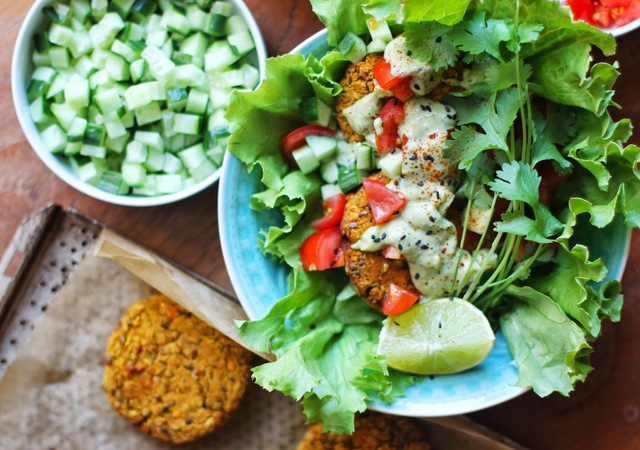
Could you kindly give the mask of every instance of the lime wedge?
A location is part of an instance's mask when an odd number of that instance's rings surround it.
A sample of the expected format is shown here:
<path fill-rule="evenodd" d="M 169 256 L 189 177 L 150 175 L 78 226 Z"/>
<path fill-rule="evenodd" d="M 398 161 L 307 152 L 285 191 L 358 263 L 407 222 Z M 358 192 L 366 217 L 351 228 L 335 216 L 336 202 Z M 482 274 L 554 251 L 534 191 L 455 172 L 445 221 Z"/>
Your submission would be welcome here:
<path fill-rule="evenodd" d="M 493 348 L 495 336 L 487 319 L 482 312 L 469 302 L 458 298 L 442 298 L 417 304 L 405 312 L 387 318 L 380 333 L 378 352 L 385 356 L 390 367 L 406 372 L 423 375 L 456 373 L 470 368 L 482 362 Z"/>

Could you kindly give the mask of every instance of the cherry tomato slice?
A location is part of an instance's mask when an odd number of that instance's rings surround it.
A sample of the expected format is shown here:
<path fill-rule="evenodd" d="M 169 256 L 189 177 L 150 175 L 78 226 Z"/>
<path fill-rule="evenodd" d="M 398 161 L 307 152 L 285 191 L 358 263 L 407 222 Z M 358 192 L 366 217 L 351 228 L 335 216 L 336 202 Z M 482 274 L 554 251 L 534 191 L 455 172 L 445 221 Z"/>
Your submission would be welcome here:
<path fill-rule="evenodd" d="M 324 216 L 320 219 L 313 221 L 311 225 L 312 229 L 321 230 L 339 225 L 343 215 L 346 202 L 346 197 L 343 193 L 339 193 L 327 198 L 323 203 Z"/>
<path fill-rule="evenodd" d="M 385 58 L 381 58 L 373 65 L 373 71 L 374 77 L 382 89 L 390 90 L 396 86 L 400 83 L 405 80 L 410 79 L 410 77 L 398 77 L 391 74 L 391 64 L 384 59 Z"/>
<path fill-rule="evenodd" d="M 292 155 L 292 152 L 305 144 L 305 140 L 307 136 L 314 135 L 332 137 L 335 135 L 336 131 L 331 128 L 319 125 L 305 125 L 294 130 L 285 136 L 282 140 L 280 146 L 282 155 L 292 168 L 297 166 L 297 165 Z"/>
<path fill-rule="evenodd" d="M 303 268 L 306 271 L 318 270 L 320 271 L 343 266 L 345 263 L 342 248 L 342 234 L 339 227 L 332 227 L 318 231 L 307 238 L 303 243 L 300 249 L 300 256 Z"/>
<path fill-rule="evenodd" d="M 382 312 L 386 315 L 392 315 L 399 314 L 407 310 L 416 303 L 420 296 L 416 293 L 402 288 L 394 284 L 390 284 L 388 292 L 385 296 L 382 308 Z"/>
<path fill-rule="evenodd" d="M 381 224 L 386 222 L 392 218 L 394 214 L 403 209 L 407 202 L 406 197 L 399 192 L 390 189 L 382 182 L 368 178 L 362 178 L 363 187 L 376 224 Z"/>
<path fill-rule="evenodd" d="M 394 87 L 389 90 L 394 94 L 394 96 L 400 100 L 400 101 L 405 102 L 409 99 L 415 94 L 411 87 L 411 80 L 409 76 L 407 78 Z"/>
<path fill-rule="evenodd" d="M 404 105 L 397 99 L 394 98 L 389 100 L 384 104 L 379 113 L 379 116 L 382 121 L 383 133 L 380 135 L 376 135 L 376 145 L 379 154 L 383 154 L 398 146 L 398 127 L 405 117 Z"/>

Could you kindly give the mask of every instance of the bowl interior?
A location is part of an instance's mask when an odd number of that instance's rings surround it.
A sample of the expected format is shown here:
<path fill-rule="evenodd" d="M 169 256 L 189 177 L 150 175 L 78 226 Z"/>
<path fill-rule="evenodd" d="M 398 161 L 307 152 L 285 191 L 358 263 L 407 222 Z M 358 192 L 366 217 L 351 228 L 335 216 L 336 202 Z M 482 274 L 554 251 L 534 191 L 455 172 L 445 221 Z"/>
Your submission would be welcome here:
<path fill-rule="evenodd" d="M 222 169 L 219 169 L 205 179 L 187 188 L 172 194 L 154 196 L 118 195 L 109 193 L 79 179 L 65 160 L 51 153 L 46 147 L 30 115 L 29 104 L 26 93 L 34 67 L 31 57 L 33 50 L 33 34 L 46 26 L 45 16 L 40 10 L 55 0 L 36 0 L 28 12 L 19 31 L 14 50 L 11 71 L 11 82 L 14 107 L 21 127 L 29 143 L 44 164 L 60 178 L 77 190 L 92 197 L 109 203 L 128 206 L 152 206 L 170 203 L 189 197 L 201 191 L 215 182 L 219 179 Z M 239 0 L 227 0 L 233 7 L 236 12 L 241 15 L 247 24 L 253 37 L 256 48 L 250 55 L 249 61 L 259 69 L 260 76 L 264 76 L 264 61 L 267 56 L 266 47 L 260 30 L 252 14 L 243 1 Z"/>
<path fill-rule="evenodd" d="M 279 299 L 287 294 L 287 268 L 269 256 L 264 256 L 258 248 L 257 241 L 261 231 L 272 225 L 280 225 L 280 215 L 253 211 L 248 206 L 251 195 L 262 190 L 260 169 L 248 174 L 245 166 L 231 154 L 226 154 L 220 183 L 219 200 L 220 239 L 226 266 L 236 293 L 248 316 L 252 319 L 262 318 Z M 405 396 L 390 405 L 376 399 L 369 405 L 372 409 L 393 414 L 412 416 L 442 416 L 468 413 L 501 403 L 522 394 L 525 390 L 515 386 L 518 374 L 505 340 L 498 331 L 495 347 L 486 360 L 477 367 L 459 374 L 419 378 L 418 382 L 407 391 Z M 579 232 L 582 241 L 588 242 L 593 256 L 602 258 L 609 269 L 608 279 L 621 279 L 629 249 L 630 233 L 619 219 L 604 229 L 596 229 L 584 223 Z M 320 56 L 327 50 L 326 33 L 320 32 L 293 50 Z"/>

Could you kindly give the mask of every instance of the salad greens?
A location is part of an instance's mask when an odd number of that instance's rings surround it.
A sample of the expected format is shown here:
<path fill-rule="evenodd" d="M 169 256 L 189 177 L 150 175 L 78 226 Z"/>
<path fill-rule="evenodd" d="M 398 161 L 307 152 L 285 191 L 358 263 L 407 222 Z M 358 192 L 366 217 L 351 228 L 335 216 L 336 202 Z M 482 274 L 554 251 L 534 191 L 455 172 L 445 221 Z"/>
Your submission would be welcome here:
<path fill-rule="evenodd" d="M 498 256 L 498 266 L 486 276 L 479 274 L 461 284 L 456 294 L 474 303 L 501 327 L 519 371 L 519 385 L 544 396 L 556 391 L 567 396 L 576 382 L 584 379 L 589 370 L 590 342 L 599 335 L 602 319 L 619 320 L 622 300 L 618 281 L 603 282 L 608 270 L 600 260 L 590 260 L 588 247 L 574 240 L 574 231 L 583 221 L 602 228 L 620 214 L 629 228 L 640 226 L 640 148 L 634 145 L 621 146 L 632 134 L 629 120 L 613 121 L 606 110 L 615 106 L 612 87 L 618 75 L 615 65 L 591 62 L 590 52 L 593 45 L 609 56 L 616 50 L 614 38 L 582 22 L 573 23 L 568 10 L 548 0 L 404 0 L 311 0 L 315 12 L 328 28 L 328 43 L 335 47 L 348 31 L 366 37 L 368 16 L 387 20 L 394 31 L 404 33 L 413 56 L 442 71 L 462 60 L 469 71 L 463 91 L 448 96 L 446 100 L 459 113 L 458 128 L 452 134 L 444 154 L 462 170 L 463 181 L 458 193 L 471 204 L 494 210 L 499 199 L 510 204 L 493 231 L 480 237 Z M 366 401 L 375 396 L 387 402 L 399 397 L 413 381 L 413 376 L 389 369 L 376 350 L 382 316 L 357 299 L 340 297 L 348 278 L 336 272 L 303 272 L 299 257 L 300 244 L 311 234 L 310 219 L 321 216 L 320 176 L 290 169 L 280 154 L 279 142 L 286 133 L 301 125 L 300 100 L 314 95 L 332 106 L 341 90 L 339 80 L 349 62 L 335 49 L 321 59 L 293 54 L 268 59 L 265 82 L 254 92 L 235 92 L 227 114 L 232 129 L 229 150 L 252 170 L 261 170 L 265 190 L 254 195 L 250 207 L 266 213 L 281 212 L 282 224 L 264 231 L 259 242 L 263 251 L 291 267 L 288 295 L 275 305 L 264 319 L 239 323 L 239 335 L 257 350 L 274 352 L 278 360 L 255 368 L 254 378 L 263 388 L 278 390 L 301 401 L 310 421 L 323 421 L 326 431 L 341 433 L 353 431 L 353 414 L 366 408 Z M 542 164 L 550 165 L 556 173 L 567 177 L 547 207 L 539 198 Z"/>

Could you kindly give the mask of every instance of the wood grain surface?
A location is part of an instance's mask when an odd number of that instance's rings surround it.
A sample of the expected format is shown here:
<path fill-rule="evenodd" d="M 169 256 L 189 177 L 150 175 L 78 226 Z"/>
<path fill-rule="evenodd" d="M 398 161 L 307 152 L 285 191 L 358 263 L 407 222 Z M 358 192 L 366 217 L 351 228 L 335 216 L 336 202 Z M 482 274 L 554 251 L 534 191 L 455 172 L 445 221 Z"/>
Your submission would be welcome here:
<path fill-rule="evenodd" d="M 68 186 L 51 173 L 39 160 L 23 136 L 13 109 L 10 84 L 10 69 L 14 43 L 20 26 L 32 2 L 24 0 L 0 0 L 0 191 L 0 254 L 6 249 L 16 228 L 25 217 L 50 203 L 56 203 L 92 218 L 170 259 L 227 288 L 231 287 L 224 265 L 218 237 L 217 204 L 217 187 L 213 187 L 190 199 L 172 205 L 149 208 L 131 208 L 110 205 L 87 197 Z M 472 414 L 472 418 L 532 449 L 582 450 L 587 449 L 640 449 L 640 306 L 640 235 L 634 232 L 630 257 L 623 282 L 626 299 L 621 324 L 606 324 L 602 338 L 596 344 L 593 359 L 595 370 L 568 398 L 555 395 L 542 399 L 529 392 L 499 406 Z M 264 35 L 270 56 L 286 53 L 298 43 L 320 29 L 321 25 L 306 0 L 247 0 L 247 4 L 255 15 Z M 640 123 L 640 31 L 620 38 L 617 57 L 622 74 L 616 86 L 616 99 L 623 109 L 613 115 L 631 117 L 635 124 Z M 631 142 L 640 145 L 640 133 Z"/>

